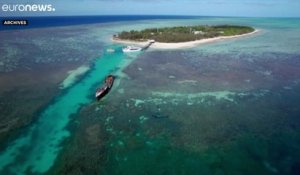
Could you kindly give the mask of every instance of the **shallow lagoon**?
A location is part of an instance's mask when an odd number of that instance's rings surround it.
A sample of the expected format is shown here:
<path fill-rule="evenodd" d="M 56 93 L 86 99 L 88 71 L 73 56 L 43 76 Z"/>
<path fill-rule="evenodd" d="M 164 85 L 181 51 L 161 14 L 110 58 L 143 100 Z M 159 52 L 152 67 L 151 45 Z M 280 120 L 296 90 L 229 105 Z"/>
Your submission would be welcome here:
<path fill-rule="evenodd" d="M 146 21 L 135 24 L 128 22 L 99 25 L 91 25 L 92 34 L 109 45 L 110 41 L 108 36 L 120 30 L 136 29 L 152 26 L 208 24 L 222 24 L 226 23 L 252 25 L 263 31 L 255 36 L 209 44 L 186 50 L 163 51 L 150 49 L 143 54 L 130 56 L 119 53 L 103 56 L 108 61 L 110 57 L 119 57 L 121 63 L 114 70 L 118 76 L 118 80 L 112 92 L 100 103 L 93 102 L 89 92 L 74 97 L 73 90 L 84 85 L 85 89 L 94 89 L 96 85 L 87 80 L 91 79 L 97 83 L 94 76 L 88 75 L 65 91 L 46 111 L 55 106 L 64 110 L 68 105 L 68 95 L 74 98 L 73 103 L 87 104 L 77 112 L 78 106 L 62 117 L 65 125 L 59 125 L 60 122 L 53 122 L 52 129 L 59 128 L 54 135 L 60 135 L 67 132 L 69 136 L 63 143 L 61 139 L 51 145 L 55 151 L 51 153 L 50 157 L 28 151 L 1 172 L 17 172 L 22 173 L 30 166 L 34 173 L 47 171 L 51 174 L 164 174 L 299 174 L 300 151 L 299 120 L 299 77 L 300 73 L 299 32 L 300 21 L 295 19 L 202 18 L 189 20 L 171 20 L 167 22 L 162 20 Z M 42 115 L 35 125 L 39 126 L 40 122 L 50 126 L 53 115 L 46 117 Z M 51 140 L 47 132 L 42 131 L 36 139 L 45 138 L 45 143 Z M 32 144 L 32 150 L 45 149 L 47 144 Z M 89 72 L 100 71 L 105 64 L 90 68 Z M 38 161 L 31 161 L 32 157 L 38 157 Z M 64 98 L 67 103 L 59 103 Z M 46 166 L 39 166 L 45 161 Z M 15 167 L 22 167 L 19 172 Z M 0 159 L 6 154 L 1 153 Z"/>

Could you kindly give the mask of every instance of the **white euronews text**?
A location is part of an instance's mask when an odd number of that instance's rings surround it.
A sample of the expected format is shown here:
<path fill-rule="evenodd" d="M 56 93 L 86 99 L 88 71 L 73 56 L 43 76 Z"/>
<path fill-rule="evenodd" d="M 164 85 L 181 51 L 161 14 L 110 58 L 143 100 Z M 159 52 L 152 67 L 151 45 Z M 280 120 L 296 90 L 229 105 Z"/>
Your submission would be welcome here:
<path fill-rule="evenodd" d="M 1 8 L 2 11 L 7 12 L 52 12 L 56 10 L 53 6 L 52 4 L 3 4 Z"/>

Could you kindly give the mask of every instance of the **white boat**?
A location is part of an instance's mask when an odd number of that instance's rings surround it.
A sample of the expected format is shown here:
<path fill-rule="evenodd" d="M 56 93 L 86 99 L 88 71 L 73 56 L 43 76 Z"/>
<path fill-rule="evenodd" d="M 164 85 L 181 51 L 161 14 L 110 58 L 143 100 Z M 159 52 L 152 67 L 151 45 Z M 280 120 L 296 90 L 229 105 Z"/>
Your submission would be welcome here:
<path fill-rule="evenodd" d="M 111 48 L 107 49 L 108 54 L 109 53 L 111 53 L 115 52 L 115 50 Z"/>
<path fill-rule="evenodd" d="M 125 52 L 137 52 L 142 50 L 142 48 L 140 47 L 130 46 L 128 46 L 122 49 L 124 53 Z"/>

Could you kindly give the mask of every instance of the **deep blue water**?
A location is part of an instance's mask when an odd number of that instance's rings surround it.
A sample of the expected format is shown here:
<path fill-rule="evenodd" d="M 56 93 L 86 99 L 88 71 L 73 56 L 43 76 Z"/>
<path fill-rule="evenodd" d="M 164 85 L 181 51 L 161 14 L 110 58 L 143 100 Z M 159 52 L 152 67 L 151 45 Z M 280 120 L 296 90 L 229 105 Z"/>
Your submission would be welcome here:
<path fill-rule="evenodd" d="M 4 26 L 1 24 L 0 30 L 24 29 L 33 28 L 49 27 L 54 26 L 62 26 L 75 25 L 84 24 L 101 23 L 114 22 L 125 21 L 129 21 L 159 19 L 187 19 L 196 18 L 193 16 L 178 16 L 146 15 L 113 15 L 111 16 L 58 16 L 36 17 L 0 17 L 2 24 L 2 20 L 28 20 L 28 25 L 26 26 Z"/>

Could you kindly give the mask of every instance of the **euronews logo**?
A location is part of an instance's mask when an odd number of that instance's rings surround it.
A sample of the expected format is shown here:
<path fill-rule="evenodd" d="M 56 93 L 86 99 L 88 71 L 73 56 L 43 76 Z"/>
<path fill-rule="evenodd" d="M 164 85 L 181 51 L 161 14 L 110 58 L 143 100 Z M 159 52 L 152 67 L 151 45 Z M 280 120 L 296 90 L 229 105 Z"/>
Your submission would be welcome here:
<path fill-rule="evenodd" d="M 53 6 L 52 4 L 3 4 L 1 8 L 2 11 L 5 12 L 54 12 L 56 10 Z"/>

